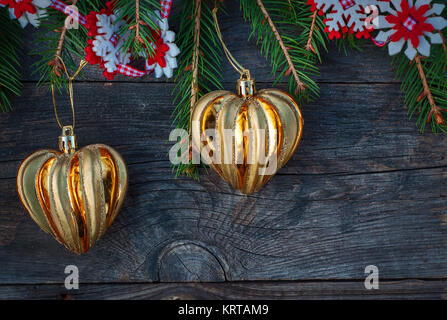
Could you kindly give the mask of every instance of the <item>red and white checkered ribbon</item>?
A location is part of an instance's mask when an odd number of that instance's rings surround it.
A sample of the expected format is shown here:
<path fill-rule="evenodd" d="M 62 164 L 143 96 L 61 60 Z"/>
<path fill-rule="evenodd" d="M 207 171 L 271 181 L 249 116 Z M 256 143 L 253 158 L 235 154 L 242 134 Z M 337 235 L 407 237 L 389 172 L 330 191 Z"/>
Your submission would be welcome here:
<path fill-rule="evenodd" d="M 50 5 L 48 6 L 55 9 L 67 15 L 72 17 L 75 21 L 78 21 L 81 25 L 85 26 L 86 22 L 86 21 L 85 17 L 78 12 L 73 10 L 73 5 L 69 5 L 59 0 L 52 0 Z"/>
<path fill-rule="evenodd" d="M 406 20 L 404 21 L 403 25 L 409 32 L 413 31 L 414 27 L 417 25 L 417 21 L 411 16 L 408 16 Z"/>
<path fill-rule="evenodd" d="M 172 0 L 160 0 L 160 14 L 161 18 L 168 18 L 168 16 L 169 16 L 172 4 Z"/>
<path fill-rule="evenodd" d="M 356 0 L 339 0 L 339 1 L 342 6 L 344 10 L 346 10 L 352 7 L 356 4 L 355 1 Z"/>
<path fill-rule="evenodd" d="M 77 19 L 81 25 L 86 26 L 86 18 L 78 12 L 74 12 L 72 5 L 69 5 L 59 0 L 52 0 L 49 6 L 63 13 L 72 17 L 73 19 Z M 128 65 L 121 64 L 117 65 L 117 69 L 118 73 L 131 77 L 141 77 L 152 72 L 152 70 L 148 70 L 148 65 L 147 60 L 145 66 L 146 71 L 139 70 Z M 161 18 L 168 18 L 172 5 L 173 0 L 160 0 L 160 14 Z M 112 43 L 118 41 L 114 34 L 111 39 Z M 152 47 L 155 45 L 151 43 Z"/>

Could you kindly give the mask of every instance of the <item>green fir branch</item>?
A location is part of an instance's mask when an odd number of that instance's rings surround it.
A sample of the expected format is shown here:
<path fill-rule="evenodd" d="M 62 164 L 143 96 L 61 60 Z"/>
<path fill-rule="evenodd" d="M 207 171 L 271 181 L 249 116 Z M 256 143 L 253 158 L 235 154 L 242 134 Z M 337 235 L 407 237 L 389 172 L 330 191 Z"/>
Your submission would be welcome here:
<path fill-rule="evenodd" d="M 184 0 L 182 3 L 181 20 L 178 35 L 176 40 L 181 52 L 178 58 L 179 64 L 176 74 L 175 79 L 177 83 L 173 91 L 174 97 L 175 108 L 172 115 L 174 126 L 188 131 L 190 126 L 190 116 L 191 104 L 198 100 L 205 94 L 213 90 L 222 89 L 222 66 L 221 59 L 223 52 L 213 25 L 212 9 L 214 5 L 212 1 L 196 0 Z M 183 174 L 198 179 L 198 169 L 195 165 L 189 164 L 182 164 L 173 166 L 173 170 L 176 176 Z M 198 59 L 197 68 L 197 76 L 194 78 L 194 53 L 197 52 Z M 199 27 L 200 29 L 200 36 L 197 43 L 194 40 Z M 195 50 L 195 43 L 199 44 L 196 52 Z M 200 13 L 195 10 L 200 7 Z"/>
<path fill-rule="evenodd" d="M 318 73 L 317 61 L 320 57 L 321 50 L 326 50 L 326 36 L 323 32 L 324 28 L 321 17 L 317 17 L 317 26 L 312 37 L 312 44 L 316 54 L 306 48 L 312 22 L 312 13 L 306 3 L 300 0 L 281 1 L 267 0 L 260 1 L 252 0 L 240 0 L 241 8 L 245 19 L 250 21 L 252 30 L 250 37 L 256 39 L 263 55 L 271 60 L 272 74 L 275 79 L 274 84 L 279 83 L 285 76 L 287 80 L 289 93 L 295 96 L 299 102 L 318 96 L 319 92 L 319 87 L 313 79 Z M 286 54 L 272 27 L 268 22 L 262 10 L 260 3 L 264 6 L 273 23 L 278 31 L 280 37 L 286 48 Z M 291 57 L 292 67 L 288 62 L 287 54 Z M 298 77 L 293 74 L 295 70 Z"/>
<path fill-rule="evenodd" d="M 396 77 L 402 80 L 401 90 L 403 91 L 405 97 L 404 101 L 408 108 L 408 112 L 410 119 L 415 118 L 420 131 L 423 132 L 428 124 L 433 133 L 447 132 L 446 119 L 447 121 L 447 80 L 446 73 L 447 67 L 446 54 L 441 45 L 433 45 L 431 48 L 431 53 L 430 57 L 423 59 L 419 56 L 414 60 L 410 62 L 403 52 L 391 60 L 396 69 Z M 421 73 L 418 67 L 419 63 L 428 86 L 428 90 L 424 86 L 424 81 L 421 77 Z"/>
<path fill-rule="evenodd" d="M 118 33 L 121 36 L 129 33 L 122 48 L 123 52 L 127 52 L 130 50 L 132 56 L 135 57 L 151 55 L 155 52 L 154 51 L 150 43 L 154 41 L 154 38 L 151 32 L 151 29 L 158 30 L 156 10 L 160 10 L 160 0 L 116 0 L 114 7 L 119 14 L 117 18 L 117 22 L 123 20 L 128 22 L 122 25 Z"/>
<path fill-rule="evenodd" d="M 87 30 L 81 25 L 77 28 L 67 29 L 62 37 L 66 15 L 52 8 L 48 8 L 46 17 L 41 20 L 39 33 L 36 39 L 36 49 L 31 53 L 40 57 L 32 66 L 34 74 L 39 74 L 40 78 L 38 84 L 39 86 L 53 83 L 59 89 L 68 83 L 63 71 L 62 66 L 56 57 L 58 53 L 58 47 L 62 40 L 60 55 L 67 67 L 69 74 L 73 74 L 78 67 L 77 61 L 85 56 L 84 50 L 87 45 Z M 104 1 L 100 0 L 83 0 L 76 3 L 79 13 L 85 16 L 91 11 L 98 11 L 105 6 Z"/>
<path fill-rule="evenodd" d="M 21 73 L 19 70 L 19 53 L 23 46 L 23 29 L 16 20 L 11 20 L 7 9 L 2 7 L 0 9 L 0 111 L 5 112 L 10 111 L 13 107 L 10 100 L 12 96 L 20 96 L 20 90 L 22 86 L 21 79 Z"/>
<path fill-rule="evenodd" d="M 391 60 L 396 69 L 396 77 L 402 80 L 401 90 L 404 94 L 404 101 L 408 109 L 409 119 L 415 119 L 417 126 L 423 133 L 428 125 L 434 134 L 443 133 L 447 133 L 447 45 L 445 40 L 447 37 L 447 27 L 441 34 L 443 40 L 443 44 L 431 44 L 430 57 L 425 57 L 418 55 L 411 63 L 403 52 L 402 52 Z M 447 19 L 447 10 L 444 10 L 443 17 Z"/>

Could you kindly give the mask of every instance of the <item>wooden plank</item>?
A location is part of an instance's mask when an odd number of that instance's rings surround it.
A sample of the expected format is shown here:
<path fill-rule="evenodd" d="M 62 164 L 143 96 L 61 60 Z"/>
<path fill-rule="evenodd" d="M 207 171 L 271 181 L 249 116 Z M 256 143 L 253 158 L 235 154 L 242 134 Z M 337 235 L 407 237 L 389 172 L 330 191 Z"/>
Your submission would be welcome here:
<path fill-rule="evenodd" d="M 64 286 L 59 284 L 17 285 L 0 285 L 0 299 L 64 299 L 68 300 L 105 299 L 109 300 L 122 299 L 193 300 L 197 299 L 204 300 L 250 300 L 269 299 L 273 300 L 351 299 L 447 299 L 446 291 L 447 285 L 446 280 L 404 280 L 400 281 L 386 281 L 380 282 L 378 290 L 366 290 L 362 281 L 331 281 L 309 282 L 244 282 L 208 283 L 164 283 L 100 284 L 80 284 L 79 290 L 66 290 Z"/>
<path fill-rule="evenodd" d="M 329 43 L 330 53 L 324 53 L 320 70 L 320 75 L 316 76 L 315 80 L 321 82 L 381 82 L 396 82 L 390 63 L 391 59 L 384 48 L 379 48 L 374 45 L 371 40 L 361 40 L 357 42 L 362 51 L 350 50 L 348 55 L 337 49 L 333 42 Z M 251 70 L 253 77 L 259 82 L 269 82 L 273 81 L 270 64 L 261 54 L 255 39 L 248 40 L 250 33 L 250 22 L 244 22 L 238 1 L 229 1 L 226 5 L 228 15 L 223 14 L 219 17 L 224 38 L 231 52 L 243 66 Z M 223 81 L 235 82 L 238 75 L 222 55 L 223 63 Z M 97 68 L 91 66 L 85 69 L 85 77 L 90 81 L 105 81 L 101 71 Z M 153 75 L 138 79 L 118 75 L 114 81 L 139 82 L 165 82 L 166 78 L 156 80 Z M 26 35 L 25 52 L 30 52 L 35 49 L 36 32 L 31 32 Z M 33 68 L 23 68 L 24 79 L 28 81 L 37 81 L 39 76 L 33 73 Z M 22 65 L 29 66 L 39 60 L 37 56 L 24 55 Z M 177 32 L 179 20 L 170 18 L 171 29 Z M 171 16 L 175 16 L 175 11 Z M 177 5 L 175 10 L 179 9 Z"/>
<path fill-rule="evenodd" d="M 295 156 L 281 172 L 291 174 L 325 174 L 378 172 L 408 169 L 435 168 L 447 165 L 445 154 L 447 142 L 442 136 L 418 133 L 413 120 L 408 120 L 405 108 L 397 84 L 349 84 L 324 84 L 320 99 L 302 106 L 305 123 L 302 142 Z M 166 154 L 172 144 L 167 143 L 172 120 L 172 84 L 159 84 L 107 83 L 99 84 L 81 83 L 75 85 L 77 116 L 77 132 L 80 145 L 101 142 L 117 146 L 128 153 L 131 159 L 139 159 L 144 154 L 145 160 L 162 162 L 167 169 L 169 165 Z M 3 166 L 0 177 L 14 177 L 17 169 L 16 163 L 34 150 L 40 148 L 56 147 L 58 137 L 60 133 L 53 114 L 51 96 L 46 89 L 36 89 L 33 84 L 26 84 L 22 98 L 16 99 L 17 109 L 0 117 L 0 155 Z M 65 95 L 57 98 L 61 117 L 67 122 L 72 121 L 67 99 Z M 260 83 L 259 88 L 267 88 L 270 84 Z M 227 89 L 232 90 L 233 84 L 227 84 Z M 9 161 L 17 161 L 13 166 Z"/>
<path fill-rule="evenodd" d="M 73 264 L 79 267 L 82 282 L 179 281 L 363 279 L 365 266 L 372 264 L 378 266 L 382 279 L 423 278 L 443 278 L 447 275 L 446 220 L 446 192 L 439 187 L 446 184 L 446 139 L 429 134 L 418 134 L 402 106 L 397 84 L 368 85 L 324 84 L 321 97 L 318 101 L 304 106 L 305 134 L 298 152 L 284 169 L 258 193 L 251 196 L 237 194 L 214 174 L 203 175 L 199 184 L 187 178 L 173 179 L 166 154 L 170 146 L 166 142 L 170 131 L 171 95 L 172 84 L 107 83 L 103 84 L 80 83 L 76 85 L 77 129 L 80 145 L 100 142 L 113 145 L 129 163 L 130 182 L 129 193 L 122 212 L 103 238 L 86 256 L 78 257 L 68 252 L 42 231 L 28 218 L 18 201 L 15 189 L 15 175 L 21 160 L 29 153 L 40 148 L 56 146 L 59 130 L 53 118 L 49 92 L 35 89 L 34 84 L 25 85 L 23 98 L 16 100 L 17 110 L 0 117 L 0 283 L 62 283 L 66 264 Z M 63 119 L 70 119 L 66 99 L 58 99 Z"/>

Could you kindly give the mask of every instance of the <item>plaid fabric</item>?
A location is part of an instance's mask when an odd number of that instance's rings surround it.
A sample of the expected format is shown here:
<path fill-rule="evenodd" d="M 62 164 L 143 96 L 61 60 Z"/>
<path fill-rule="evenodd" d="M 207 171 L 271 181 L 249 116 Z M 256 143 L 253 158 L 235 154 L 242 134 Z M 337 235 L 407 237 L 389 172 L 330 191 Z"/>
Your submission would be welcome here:
<path fill-rule="evenodd" d="M 109 40 L 116 48 L 116 46 L 120 38 L 118 34 L 116 33 L 114 33 Z"/>
<path fill-rule="evenodd" d="M 414 27 L 417 25 L 417 21 L 411 16 L 408 16 L 406 20 L 404 21 L 403 25 L 409 32 L 413 31 Z"/>
<path fill-rule="evenodd" d="M 173 0 L 160 0 L 160 4 L 161 12 L 160 11 L 161 18 L 167 18 L 169 15 L 171 9 L 172 3 Z"/>
<path fill-rule="evenodd" d="M 147 61 L 146 62 L 146 70 L 142 71 L 129 66 L 121 64 L 117 66 L 118 73 L 131 77 L 141 77 L 153 71 L 149 69 Z M 68 5 L 63 2 L 59 0 L 52 0 L 50 6 L 48 6 L 68 15 L 73 14 L 73 10 Z M 173 0 L 160 0 L 161 11 L 160 14 L 162 18 L 167 18 L 170 12 Z M 110 40 L 115 46 L 119 40 L 119 36 L 115 33 Z M 80 23 L 84 26 L 86 25 L 86 21 L 85 17 L 80 14 L 78 18 Z M 151 43 L 152 47 L 156 48 L 155 45 Z M 72 18 L 76 18 L 75 14 Z"/>
<path fill-rule="evenodd" d="M 117 72 L 126 76 L 133 77 L 141 77 L 145 75 L 147 73 L 134 68 L 133 68 L 127 65 L 123 65 L 121 64 L 117 66 Z"/>
<path fill-rule="evenodd" d="M 346 10 L 352 7 L 356 4 L 355 1 L 356 0 L 339 0 L 339 1 L 342 6 L 344 10 Z"/>
<path fill-rule="evenodd" d="M 71 9 L 69 5 L 59 0 L 52 0 L 49 6 L 50 7 L 55 9 L 67 15 L 72 15 L 73 19 L 78 19 L 80 24 L 84 26 L 85 26 L 86 22 L 86 20 L 84 16 L 78 13 L 79 14 L 74 14 L 73 10 Z"/>

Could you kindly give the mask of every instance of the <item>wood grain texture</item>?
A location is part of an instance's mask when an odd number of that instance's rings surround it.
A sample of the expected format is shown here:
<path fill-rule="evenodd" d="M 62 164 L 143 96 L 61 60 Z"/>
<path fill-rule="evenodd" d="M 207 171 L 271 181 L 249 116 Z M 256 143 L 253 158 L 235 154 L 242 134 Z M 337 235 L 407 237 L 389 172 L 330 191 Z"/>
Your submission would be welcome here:
<path fill-rule="evenodd" d="M 305 122 L 303 139 L 295 155 L 260 192 L 247 197 L 235 192 L 214 173 L 203 172 L 200 183 L 183 177 L 175 179 L 171 172 L 167 152 L 172 144 L 167 141 L 171 129 L 172 95 L 173 83 L 146 78 L 141 81 L 118 76 L 114 82 L 105 82 L 97 69 L 89 66 L 86 73 L 88 81 L 75 83 L 78 141 L 80 146 L 95 143 L 106 143 L 121 153 L 128 164 L 130 182 L 128 196 L 118 217 L 98 244 L 84 256 L 73 255 L 39 229 L 25 213 L 16 195 L 15 178 L 20 162 L 30 153 L 41 148 L 57 147 L 59 129 L 54 119 L 49 91 L 35 86 L 36 77 L 30 75 L 31 56 L 24 60 L 26 82 L 21 98 L 15 100 L 15 110 L 0 117 L 0 298 L 59 297 L 65 266 L 73 264 L 79 267 L 81 281 L 85 289 L 74 298 L 168 298 L 178 295 L 185 297 L 241 298 L 243 294 L 255 298 L 307 298 L 369 297 L 363 288 L 364 268 L 371 264 L 378 266 L 386 290 L 377 293 L 378 297 L 444 298 L 447 270 L 447 190 L 447 141 L 444 136 L 418 133 L 413 121 L 408 118 L 398 84 L 395 80 L 386 53 L 367 44 L 361 53 L 345 57 L 333 49 L 325 56 L 320 78 L 321 96 L 315 101 L 301 106 Z M 229 3 L 229 15 L 222 18 L 228 45 L 241 62 L 253 70 L 259 89 L 272 86 L 269 66 L 252 41 L 246 45 L 249 29 L 242 21 L 237 5 Z M 225 63 L 224 81 L 227 89 L 234 90 L 236 76 Z M 58 97 L 60 115 L 67 122 L 70 118 L 67 97 Z M 269 283 L 232 283 L 246 280 L 307 280 L 303 282 Z M 213 281 L 210 285 L 184 282 Z M 32 33 L 27 46 L 31 50 Z M 421 281 L 401 279 L 426 279 Z"/>
<path fill-rule="evenodd" d="M 48 93 L 30 84 L 26 86 L 19 108 L 1 118 L 0 156 L 2 169 L 0 179 L 0 225 L 6 229 L 0 252 L 2 263 L 0 278 L 1 283 L 36 283 L 62 281 L 65 264 L 76 264 L 80 269 L 82 281 L 195 281 L 309 279 L 363 279 L 365 265 L 376 264 L 384 278 L 428 278 L 445 276 L 447 271 L 445 214 L 446 210 L 446 190 L 439 187 L 446 184 L 445 138 L 418 134 L 402 109 L 398 85 L 352 85 L 324 84 L 319 101 L 304 106 L 305 132 L 302 143 L 292 159 L 259 193 L 247 197 L 236 193 L 215 174 L 203 175 L 200 183 L 184 178 L 174 179 L 167 156 L 171 106 L 169 93 L 173 85 L 169 84 L 80 83 L 76 85 L 78 118 L 78 136 L 80 146 L 97 142 L 111 145 L 121 153 L 129 166 L 129 193 L 121 212 L 106 234 L 87 255 L 80 257 L 71 254 L 35 226 L 18 203 L 15 191 L 15 174 L 22 158 L 35 149 L 56 146 L 59 131 L 53 120 Z M 167 248 L 182 242 L 171 255 Z M 70 113 L 66 108 L 60 115 L 66 120 Z M 384 117 L 383 108 L 389 110 Z"/>
<path fill-rule="evenodd" d="M 343 51 L 337 49 L 335 43 L 329 43 L 330 54 L 323 54 L 320 74 L 314 79 L 320 82 L 374 83 L 381 82 L 399 82 L 395 79 L 393 70 L 389 66 L 389 58 L 386 48 L 377 48 L 371 41 L 359 40 L 361 51 L 349 50 L 349 56 Z M 259 49 L 256 45 L 256 39 L 247 40 L 251 31 L 249 22 L 244 21 L 242 14 L 239 10 L 239 1 L 233 0 L 225 2 L 228 14 L 219 14 L 219 20 L 224 39 L 235 58 L 245 67 L 251 70 L 251 75 L 257 80 L 272 82 L 271 68 L 269 62 L 261 54 Z M 153 75 L 140 78 L 133 78 L 117 75 L 113 81 L 126 82 L 172 82 L 172 79 L 155 79 Z M 223 65 L 223 79 L 235 82 L 239 76 L 223 55 L 222 59 Z M 83 71 L 88 81 L 104 81 L 104 78 L 98 68 L 90 67 Z M 36 32 L 32 31 L 26 34 L 25 52 L 31 52 L 35 47 L 33 41 Z M 23 68 L 24 79 L 31 81 L 37 81 L 39 76 L 33 72 L 32 68 Z M 22 65 L 30 66 L 38 60 L 38 56 L 24 55 Z M 173 18 L 180 7 L 174 5 L 170 20 L 171 30 L 178 31 L 178 26 Z"/>
<path fill-rule="evenodd" d="M 366 290 L 362 281 L 350 281 L 292 282 L 288 281 L 276 282 L 237 282 L 215 283 L 158 283 L 88 284 L 80 284 L 79 290 L 66 290 L 64 286 L 59 284 L 42 285 L 0 285 L 0 296 L 6 299 L 45 299 L 82 300 L 99 298 L 110 300 L 124 299 L 193 300 L 197 299 L 204 300 L 259 300 L 270 299 L 275 300 L 354 299 L 447 299 L 446 291 L 447 285 L 446 280 L 425 281 L 421 280 L 381 281 L 378 290 Z"/>

